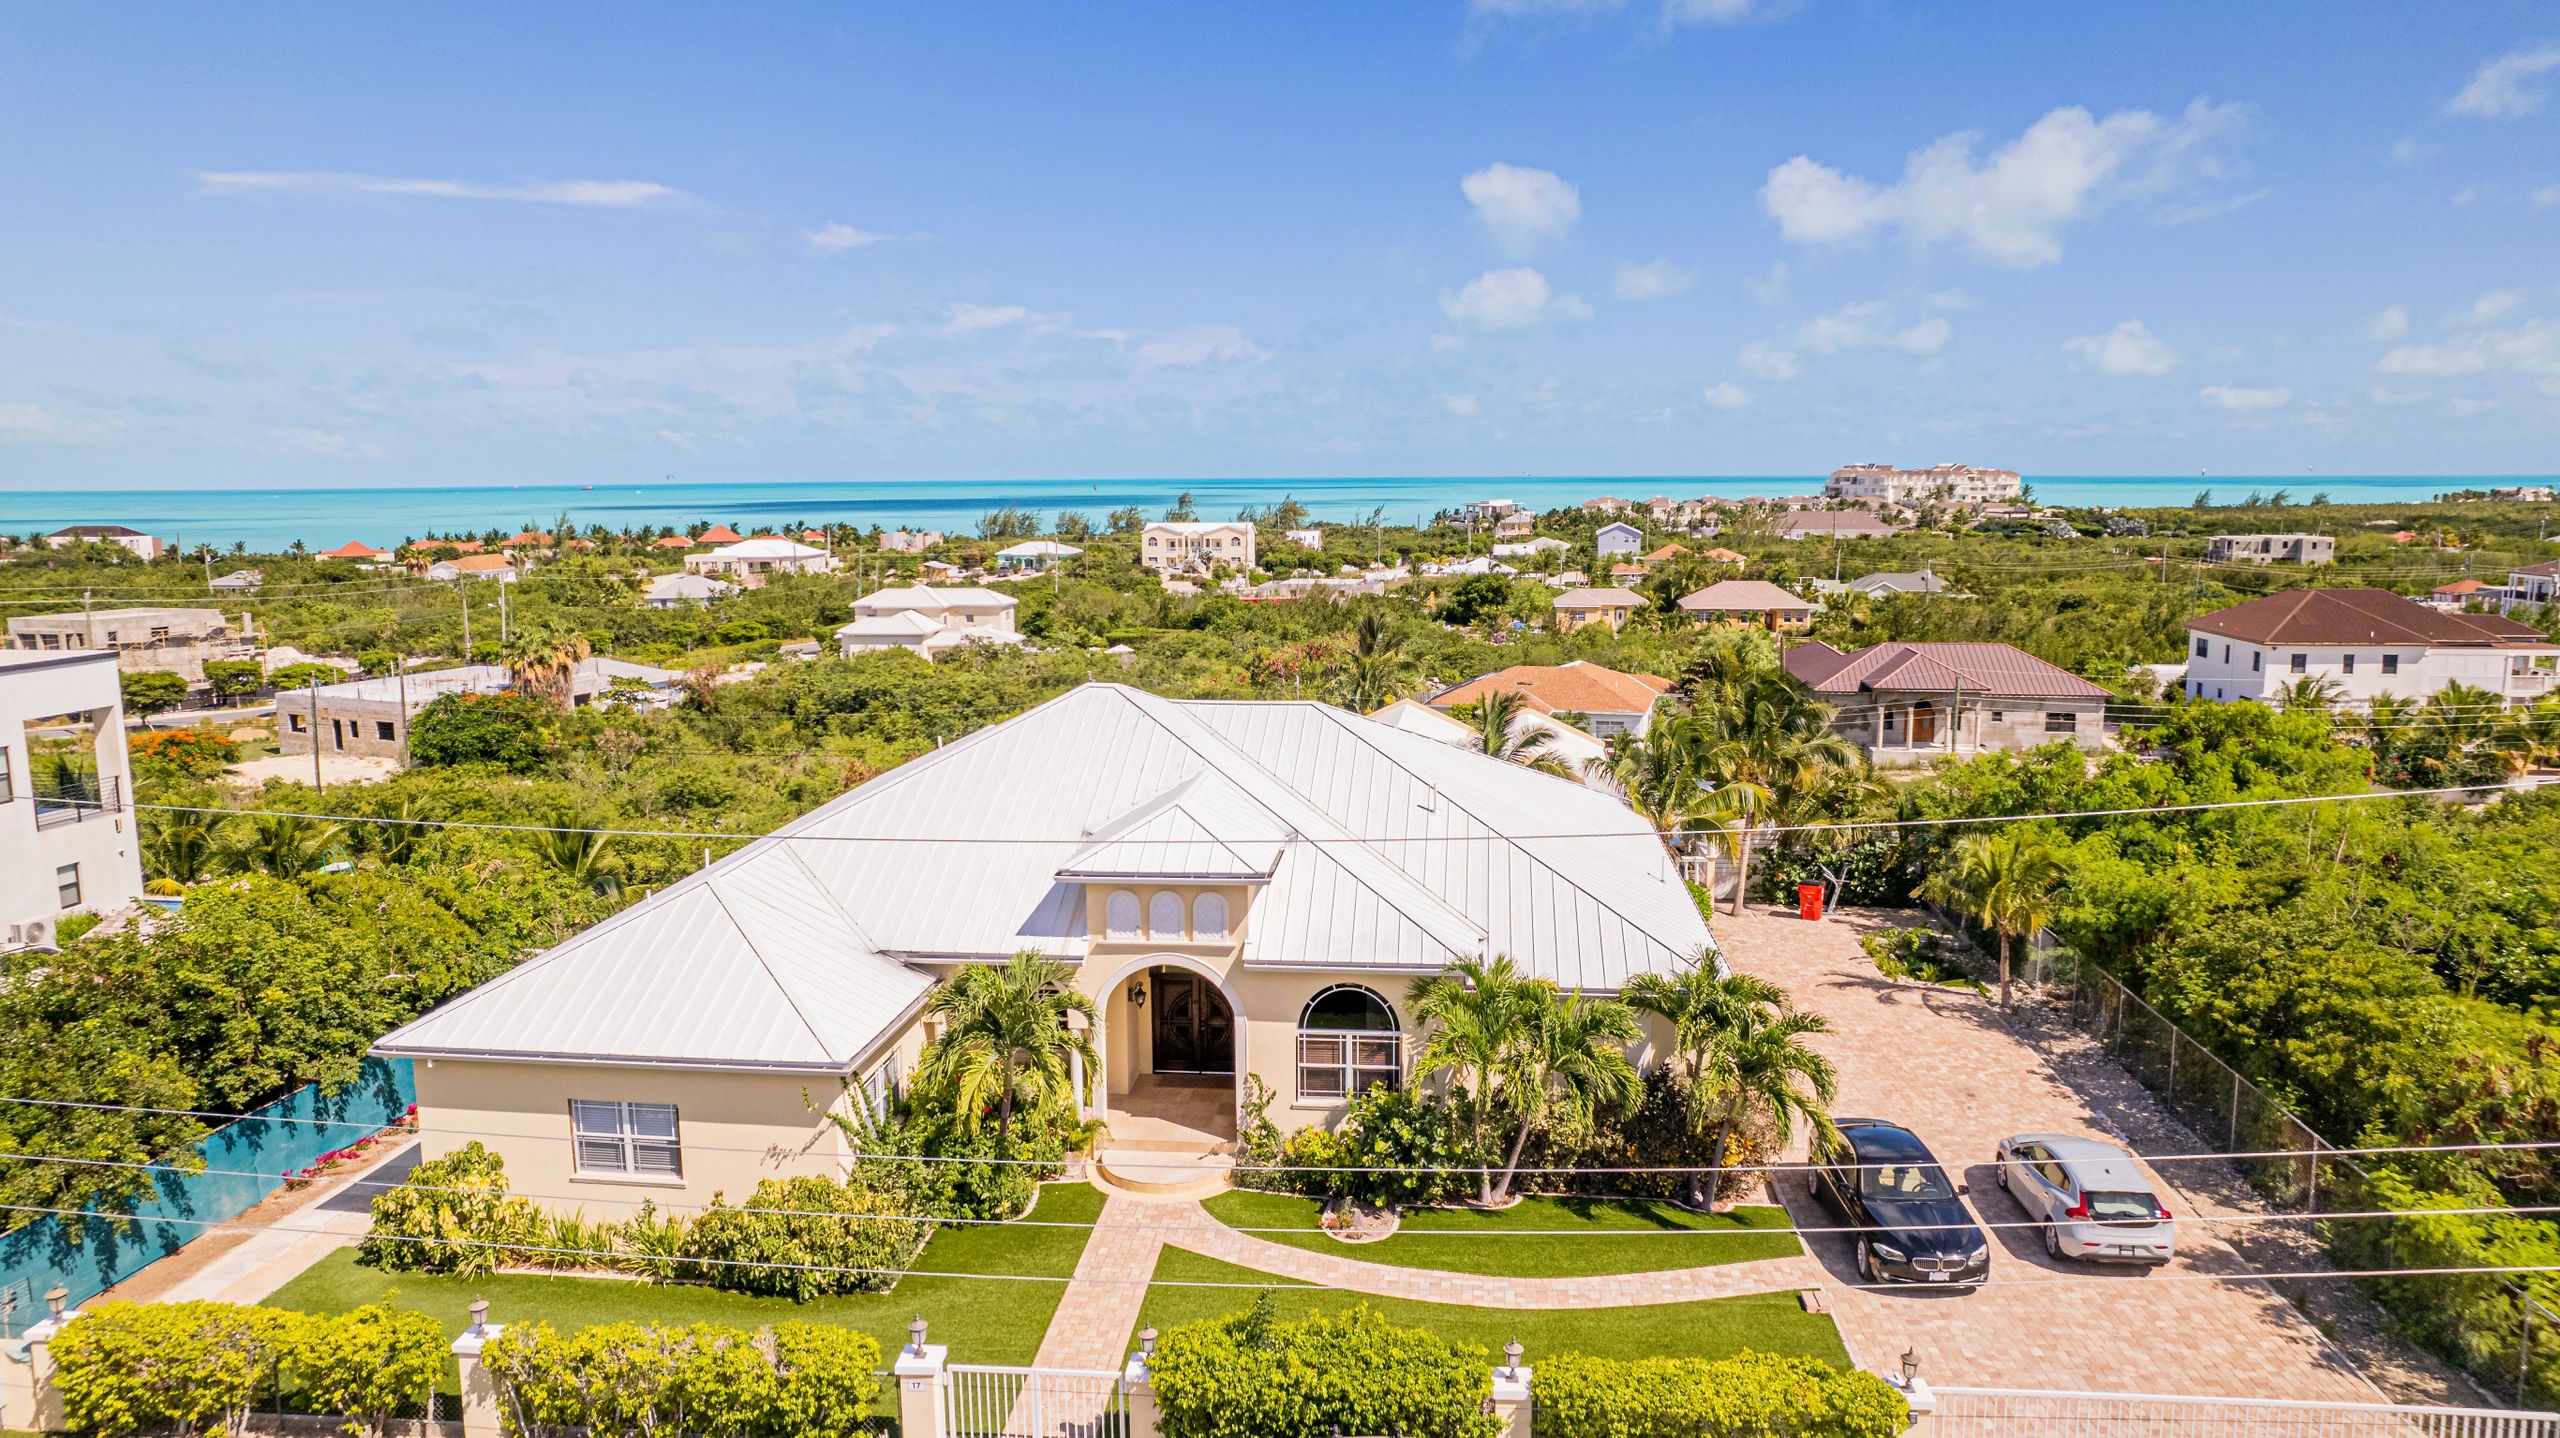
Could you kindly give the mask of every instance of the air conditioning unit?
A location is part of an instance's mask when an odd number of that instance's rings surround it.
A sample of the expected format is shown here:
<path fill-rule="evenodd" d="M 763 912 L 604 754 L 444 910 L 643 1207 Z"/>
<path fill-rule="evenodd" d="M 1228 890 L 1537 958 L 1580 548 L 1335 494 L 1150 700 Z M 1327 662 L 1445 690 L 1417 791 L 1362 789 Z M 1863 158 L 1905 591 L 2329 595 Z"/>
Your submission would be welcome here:
<path fill-rule="evenodd" d="M 12 925 L 12 935 L 22 935 L 20 942 L 22 947 L 41 948 L 47 945 L 51 932 L 51 925 L 45 920 L 30 920 L 21 925 Z"/>

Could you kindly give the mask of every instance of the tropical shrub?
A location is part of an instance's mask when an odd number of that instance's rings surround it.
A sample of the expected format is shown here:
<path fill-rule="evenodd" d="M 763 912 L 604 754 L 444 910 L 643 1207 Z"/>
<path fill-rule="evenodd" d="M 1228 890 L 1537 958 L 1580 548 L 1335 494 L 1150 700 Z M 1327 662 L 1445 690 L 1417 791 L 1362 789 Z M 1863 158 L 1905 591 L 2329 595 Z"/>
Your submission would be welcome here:
<path fill-rule="evenodd" d="M 119 677 L 123 707 L 135 717 L 144 717 L 178 707 L 185 702 L 189 687 L 183 675 L 163 670 L 128 671 Z"/>
<path fill-rule="evenodd" d="M 898 1195 L 884 1195 L 816 1175 L 764 1180 L 743 1206 L 731 1207 L 720 1195 L 692 1222 L 683 1255 L 711 1285 L 744 1293 L 788 1297 L 797 1302 L 834 1294 L 886 1290 L 921 1249 L 934 1224 L 908 1215 Z"/>
<path fill-rule="evenodd" d="M 517 1249 L 533 1245 L 544 1230 L 543 1216 L 531 1200 L 510 1196 L 501 1157 L 474 1140 L 449 1155 L 417 1165 L 406 1182 L 378 1193 L 372 1202 L 373 1226 L 359 1246 L 358 1263 L 394 1271 L 421 1271 L 476 1276 L 491 1273 Z"/>
<path fill-rule="evenodd" d="M 1535 1362 L 1534 1438 L 1891 1438 L 1909 1426 L 1910 1412 L 1902 1394 L 1879 1378 L 1806 1358 L 1747 1353 L 1730 1359 L 1656 1358 L 1626 1360 L 1559 1354 Z"/>
<path fill-rule="evenodd" d="M 91 1308 L 59 1334 L 51 1347 L 68 1425 L 104 1438 L 162 1430 L 239 1438 L 257 1395 L 270 1379 L 295 1316 L 276 1310 L 206 1302 L 165 1304 L 109 1304 Z"/>
<path fill-rule="evenodd" d="M 2453 1273 L 2366 1281 L 2410 1336 L 2452 1356 L 2470 1371 L 2506 1374 L 2527 1369 L 2526 1407 L 2560 1406 L 2560 1337 L 2547 1322 L 2535 1326 L 2529 1366 L 2518 1364 L 2517 1344 L 2523 1327 L 2511 1285 L 2521 1284 L 2546 1306 L 2560 1306 L 2560 1282 L 2552 1281 L 2551 1270 L 2560 1266 L 2560 1235 L 2551 1224 L 2517 1216 L 2424 1212 L 2431 1209 L 2498 1207 L 2505 1201 L 2494 1186 L 2472 1175 L 2450 1174 L 2441 1188 L 2388 1169 L 2376 1172 L 2355 1207 L 2418 1212 L 2416 1217 L 2328 1225 L 2329 1245 L 2345 1265 L 2358 1269 L 2541 1269 L 2541 1273 Z"/>
<path fill-rule="evenodd" d="M 850 1329 L 801 1323 L 774 1325 L 769 1350 L 746 1330 L 710 1325 L 663 1327 L 624 1323 L 592 1327 L 565 1335 L 537 1323 L 509 1326 L 483 1353 L 498 1388 L 500 1421 L 511 1438 L 569 1438 L 573 1435 L 692 1434 L 739 1438 L 794 1438 L 851 1433 L 879 1394 L 879 1345 L 870 1336 Z"/>
<path fill-rule="evenodd" d="M 1522 1187 L 1538 1192 L 1598 1194 L 1689 1202 L 1689 1172 L 1712 1167 L 1715 1130 L 1693 1125 L 1686 1078 L 1670 1068 L 1656 1067 L 1645 1072 L 1643 1097 L 1632 1115 L 1608 1111 L 1586 1129 L 1547 1128 L 1535 1136 L 1523 1160 L 1524 1170 Z M 1729 1201 L 1746 1198 L 1761 1189 L 1770 1177 L 1761 1166 L 1775 1159 L 1782 1148 L 1762 1123 L 1738 1127 L 1727 1142 L 1726 1166 L 1712 1198 Z"/>
<path fill-rule="evenodd" d="M 336 1315 L 298 1315 L 287 1327 L 282 1347 L 282 1386 L 298 1396 L 300 1408 L 345 1417 L 344 1432 L 378 1438 L 399 1410 L 419 1404 L 444 1372 L 448 1348 L 441 1325 L 426 1313 L 376 1303 Z"/>
<path fill-rule="evenodd" d="M 410 762 L 424 768 L 486 763 L 516 774 L 538 773 L 549 760 L 559 710 L 532 696 L 507 693 L 491 695 L 447 694 L 421 707 L 409 727 Z"/>
<path fill-rule="evenodd" d="M 225 736 L 208 730 L 188 729 L 148 730 L 129 735 L 127 749 L 142 782 L 152 782 L 154 766 L 165 766 L 169 774 L 191 779 L 218 778 L 238 756 L 238 746 Z"/>
<path fill-rule="evenodd" d="M 1264 1292 L 1249 1313 L 1175 1328 L 1161 1338 L 1149 1365 L 1166 1438 L 1329 1438 L 1336 1434 L 1401 1434 L 1413 1438 L 1496 1438 L 1502 1425 L 1488 1410 L 1492 1361 L 1484 1350 L 1390 1323 L 1367 1306 L 1293 1322 L 1278 1321 L 1272 1294 Z"/>
<path fill-rule="evenodd" d="M 1245 1164 L 1237 1166 L 1237 1185 L 1327 1198 L 1348 1198 L 1371 1205 L 1432 1205 L 1462 1200 L 1476 1188 L 1487 1159 L 1469 1143 L 1450 1104 L 1442 1097 L 1375 1085 L 1350 1101 L 1346 1115 L 1335 1130 L 1309 1126 L 1282 1138 L 1257 1107 L 1249 1104 Z"/>

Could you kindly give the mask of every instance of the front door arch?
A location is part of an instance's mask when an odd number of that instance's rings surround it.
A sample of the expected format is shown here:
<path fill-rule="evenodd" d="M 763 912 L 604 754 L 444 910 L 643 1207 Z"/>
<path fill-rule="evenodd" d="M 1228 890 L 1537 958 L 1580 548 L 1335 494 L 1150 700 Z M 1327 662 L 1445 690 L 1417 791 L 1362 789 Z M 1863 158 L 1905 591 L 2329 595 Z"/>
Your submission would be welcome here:
<path fill-rule="evenodd" d="M 1126 1091 L 1115 1050 L 1127 1049 L 1132 1078 L 1148 1076 L 1136 1060 L 1148 1050 L 1136 1042 L 1141 1026 L 1146 1026 L 1152 1039 L 1155 1019 L 1152 1004 L 1144 1011 L 1130 1001 L 1132 983 L 1152 969 L 1178 970 L 1196 983 L 1195 997 L 1213 997 L 1228 1017 L 1227 1034 L 1230 1051 L 1225 1068 L 1193 1071 L 1233 1077 L 1234 1100 L 1240 1116 L 1246 1076 L 1251 1072 L 1247 1010 L 1230 979 L 1195 957 L 1159 952 L 1129 956 L 1102 970 L 1106 976 L 1090 990 L 1104 1019 L 1094 1039 L 1099 1072 L 1088 1086 L 1085 1115 L 1103 1118 L 1113 1096 Z"/>

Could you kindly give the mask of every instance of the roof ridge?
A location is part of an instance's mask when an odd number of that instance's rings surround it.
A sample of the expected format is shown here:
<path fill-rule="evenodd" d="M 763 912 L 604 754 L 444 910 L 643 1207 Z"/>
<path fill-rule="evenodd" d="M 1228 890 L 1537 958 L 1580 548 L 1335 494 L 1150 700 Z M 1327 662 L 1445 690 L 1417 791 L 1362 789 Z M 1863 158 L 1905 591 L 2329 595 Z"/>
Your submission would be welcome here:
<path fill-rule="evenodd" d="M 795 1018 L 800 1022 L 821 1053 L 833 1053 L 830 1043 L 806 1013 L 795 990 L 775 969 L 756 941 L 748 925 L 739 920 L 715 882 L 707 880 L 704 887 L 738 935 L 741 942 L 770 980 Z"/>

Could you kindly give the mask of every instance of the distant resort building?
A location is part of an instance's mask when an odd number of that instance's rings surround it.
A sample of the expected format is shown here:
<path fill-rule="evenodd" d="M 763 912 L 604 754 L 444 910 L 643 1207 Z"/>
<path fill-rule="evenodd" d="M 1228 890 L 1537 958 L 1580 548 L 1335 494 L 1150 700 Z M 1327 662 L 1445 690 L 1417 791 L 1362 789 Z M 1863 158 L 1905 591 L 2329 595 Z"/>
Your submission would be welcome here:
<path fill-rule="evenodd" d="M 771 576 L 786 574 L 823 574 L 835 571 L 840 563 L 829 551 L 773 535 L 765 535 L 730 543 L 703 554 L 688 555 L 684 561 L 687 572 L 723 578 L 749 589 L 761 588 Z"/>
<path fill-rule="evenodd" d="M 1198 573 L 1204 575 L 1219 567 L 1246 572 L 1256 567 L 1256 527 L 1247 521 L 1160 521 L 1146 525 L 1141 538 L 1140 563 L 1161 575 Z"/>
<path fill-rule="evenodd" d="M 1932 502 L 1972 505 L 2017 500 L 2024 486 L 2020 472 L 1944 463 L 1923 469 L 1902 469 L 1885 463 L 1860 463 L 1836 469 L 1825 483 L 1824 497 L 1865 503 L 1909 506 Z"/>
<path fill-rule="evenodd" d="M 980 644 L 1013 646 L 1027 642 L 1014 626 L 1018 602 L 1010 595 L 984 588 L 910 586 L 881 589 L 854 602 L 855 619 L 834 632 L 840 655 L 848 657 L 900 648 L 929 659 L 960 646 Z"/>

